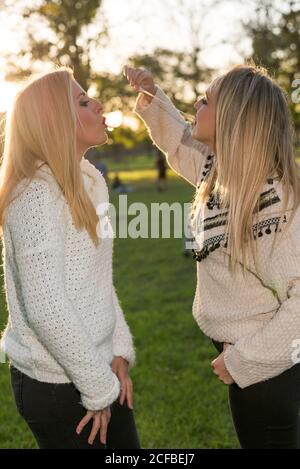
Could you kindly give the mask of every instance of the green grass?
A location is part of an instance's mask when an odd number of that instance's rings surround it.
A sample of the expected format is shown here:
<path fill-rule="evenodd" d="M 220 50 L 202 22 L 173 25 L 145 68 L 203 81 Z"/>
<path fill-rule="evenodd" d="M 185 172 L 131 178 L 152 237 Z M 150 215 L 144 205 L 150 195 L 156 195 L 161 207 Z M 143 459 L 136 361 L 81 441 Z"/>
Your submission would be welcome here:
<path fill-rule="evenodd" d="M 137 353 L 137 365 L 131 372 L 134 383 L 134 399 L 136 420 L 143 448 L 234 448 L 238 447 L 229 412 L 227 397 L 227 387 L 220 382 L 211 371 L 210 362 L 216 356 L 216 352 L 209 339 L 201 333 L 192 316 L 191 310 L 196 281 L 195 262 L 190 258 L 185 258 L 182 254 L 182 239 L 116 239 L 114 250 L 114 277 L 119 297 L 134 336 Z M 35 443 L 29 431 L 18 415 L 11 394 L 7 367 L 2 363 L 0 370 L 0 448 L 36 448 Z M 194 192 L 188 184 L 176 178 L 170 178 L 167 192 L 161 193 L 156 192 L 153 180 L 131 181 L 135 191 L 129 195 L 129 202 L 142 201 L 148 204 L 152 202 L 174 201 L 189 202 Z M 2 296 L 1 311 L 1 327 L 5 322 L 4 301 Z M 116 203 L 116 195 L 111 200 Z"/>
<path fill-rule="evenodd" d="M 156 156 L 152 154 L 142 154 L 138 155 L 128 156 L 125 158 L 121 158 L 120 162 L 115 162 L 110 159 L 108 165 L 111 170 L 117 169 L 126 170 L 132 170 L 137 168 L 140 169 L 147 169 L 156 168 Z"/>
<path fill-rule="evenodd" d="M 112 173 L 115 171 L 129 171 L 137 169 L 143 170 L 146 169 L 156 169 L 156 156 L 150 153 L 143 153 L 145 154 L 133 155 L 129 155 L 123 156 L 122 154 L 119 158 L 107 157 L 103 158 L 103 160 L 106 164 L 108 168 Z"/>
<path fill-rule="evenodd" d="M 154 181 L 157 177 L 157 170 L 153 169 L 133 169 L 131 170 L 122 170 L 118 171 L 118 175 L 122 182 L 127 184 L 127 183 L 131 184 L 133 182 L 137 183 L 141 181 Z M 167 171 L 169 179 L 170 178 L 178 177 L 174 172 L 169 169 Z M 109 181 L 113 181 L 115 173 L 111 171 L 108 176 Z"/>

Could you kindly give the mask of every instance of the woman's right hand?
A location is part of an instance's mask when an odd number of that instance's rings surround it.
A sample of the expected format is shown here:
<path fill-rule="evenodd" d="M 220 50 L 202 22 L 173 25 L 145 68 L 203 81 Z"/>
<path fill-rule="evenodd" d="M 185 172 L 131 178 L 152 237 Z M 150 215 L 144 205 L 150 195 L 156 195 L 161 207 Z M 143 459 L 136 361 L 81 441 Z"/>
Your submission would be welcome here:
<path fill-rule="evenodd" d="M 133 68 L 125 65 L 124 70 L 124 74 L 129 82 L 129 83 L 136 91 L 140 91 L 141 88 L 149 92 L 150 94 L 155 95 L 156 91 L 156 87 L 154 81 L 153 76 L 151 72 L 145 69 L 137 68 Z M 143 95 L 148 98 L 148 101 L 151 101 L 153 99 L 148 95 Z"/>
<path fill-rule="evenodd" d="M 91 432 L 88 439 L 88 444 L 92 445 L 96 437 L 99 430 L 100 430 L 100 442 L 105 445 L 106 444 L 106 440 L 108 425 L 110 421 L 111 416 L 111 412 L 110 407 L 104 409 L 99 411 L 90 411 L 88 410 L 85 416 L 79 423 L 76 429 L 76 434 L 80 434 L 83 429 L 90 420 L 93 419 L 93 424 Z"/>

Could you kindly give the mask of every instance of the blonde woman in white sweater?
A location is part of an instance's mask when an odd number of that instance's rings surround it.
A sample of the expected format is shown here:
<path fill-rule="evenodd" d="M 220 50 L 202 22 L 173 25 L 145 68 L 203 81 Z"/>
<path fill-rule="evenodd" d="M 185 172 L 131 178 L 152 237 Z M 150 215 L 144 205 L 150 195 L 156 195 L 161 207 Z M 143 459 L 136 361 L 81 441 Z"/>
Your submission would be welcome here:
<path fill-rule="evenodd" d="M 125 73 L 131 85 L 138 91 L 143 90 L 137 100 L 136 111 L 144 121 L 155 144 L 164 152 L 171 167 L 180 175 L 197 188 L 191 218 L 191 224 L 194 237 L 194 256 L 197 261 L 197 286 L 193 307 L 193 314 L 200 328 L 212 339 L 220 354 L 212 363 L 213 371 L 224 384 L 229 385 L 229 397 L 233 420 L 241 446 L 245 448 L 299 448 L 300 370 L 299 358 L 300 328 L 300 183 L 299 168 L 295 162 L 291 121 L 286 96 L 280 87 L 270 78 L 265 70 L 254 66 L 238 66 L 213 81 L 206 91 L 206 95 L 195 103 L 196 114 L 194 126 L 188 125 L 160 88 L 155 86 L 151 72 L 126 66 Z"/>
<path fill-rule="evenodd" d="M 90 146 L 106 144 L 107 137 L 102 103 L 88 97 L 75 80 L 70 70 L 62 68 L 34 79 L 18 93 L 7 124 L 4 154 L 2 160 L 0 182 L 0 222 L 3 238 L 3 257 L 6 293 L 9 315 L 8 324 L 2 336 L 1 347 L 9 359 L 12 385 L 18 410 L 31 429 L 40 448 L 139 448 L 139 442 L 133 415 L 132 384 L 128 370 L 135 362 L 135 353 L 131 334 L 123 315 L 113 286 L 112 263 L 112 231 L 106 211 L 108 203 L 108 192 L 104 177 L 82 156 Z"/>

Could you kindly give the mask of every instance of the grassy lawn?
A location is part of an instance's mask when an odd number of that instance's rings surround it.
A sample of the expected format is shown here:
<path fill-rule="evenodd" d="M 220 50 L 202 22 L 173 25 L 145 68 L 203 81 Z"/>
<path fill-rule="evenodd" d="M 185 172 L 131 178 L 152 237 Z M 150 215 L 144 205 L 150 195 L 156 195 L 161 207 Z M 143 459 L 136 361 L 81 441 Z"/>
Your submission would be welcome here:
<path fill-rule="evenodd" d="M 194 260 L 182 256 L 182 239 L 116 239 L 114 251 L 115 282 L 120 300 L 133 333 L 137 351 L 137 365 L 132 371 L 135 393 L 135 416 L 143 448 L 238 448 L 228 408 L 226 386 L 219 382 L 211 370 L 210 362 L 216 355 L 215 349 L 210 342 L 199 330 L 192 316 L 191 311 L 196 279 Z M 36 448 L 34 439 L 17 413 L 11 394 L 8 371 L 3 363 L 0 367 L 0 448 Z M 170 177 L 168 191 L 164 193 L 156 192 L 152 173 L 141 179 L 141 172 L 138 178 L 124 175 L 124 180 L 129 182 L 135 189 L 129 196 L 129 202 L 186 202 L 191 200 L 194 191 L 188 184 L 174 177 Z M 6 317 L 3 295 L 1 301 L 1 329 L 5 323 Z M 116 195 L 111 200 L 116 202 Z"/>
<path fill-rule="evenodd" d="M 130 155 L 124 156 L 122 155 L 118 158 L 104 157 L 103 160 L 106 164 L 111 172 L 118 171 L 127 171 L 139 169 L 140 170 L 151 169 L 156 167 L 156 157 L 150 152 L 146 153 L 142 153 L 137 155 Z"/>

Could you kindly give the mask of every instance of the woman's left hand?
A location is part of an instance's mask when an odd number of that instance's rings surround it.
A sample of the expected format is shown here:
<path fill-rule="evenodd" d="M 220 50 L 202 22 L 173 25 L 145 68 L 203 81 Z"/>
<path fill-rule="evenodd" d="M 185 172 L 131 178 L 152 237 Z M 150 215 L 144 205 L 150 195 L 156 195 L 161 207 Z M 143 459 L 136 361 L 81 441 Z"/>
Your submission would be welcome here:
<path fill-rule="evenodd" d="M 211 362 L 212 368 L 213 368 L 213 372 L 218 376 L 218 378 L 226 384 L 229 385 L 234 383 L 234 381 L 232 377 L 225 366 L 224 355 L 226 348 L 230 345 L 225 343 L 223 348 L 223 352 L 215 359 Z"/>
<path fill-rule="evenodd" d="M 122 406 L 126 398 L 129 409 L 133 409 L 133 387 L 131 379 L 128 372 L 129 364 L 123 357 L 118 356 L 113 359 L 111 367 L 112 367 L 112 371 L 116 374 L 120 382 L 121 388 L 120 397 L 119 401 Z"/>

